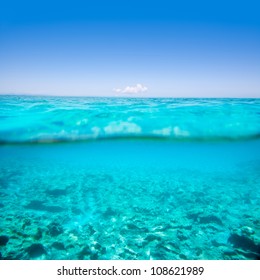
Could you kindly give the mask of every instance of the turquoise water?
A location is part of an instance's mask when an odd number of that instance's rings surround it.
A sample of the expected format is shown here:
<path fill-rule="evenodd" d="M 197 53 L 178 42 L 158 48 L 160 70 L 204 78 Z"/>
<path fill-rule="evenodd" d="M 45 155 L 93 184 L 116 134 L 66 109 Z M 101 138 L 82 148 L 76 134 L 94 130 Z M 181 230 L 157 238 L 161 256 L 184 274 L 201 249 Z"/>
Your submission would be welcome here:
<path fill-rule="evenodd" d="M 260 99 L 157 99 L 53 97 L 0 96 L 0 259 L 160 259 L 164 260 L 179 259 L 260 259 Z"/>

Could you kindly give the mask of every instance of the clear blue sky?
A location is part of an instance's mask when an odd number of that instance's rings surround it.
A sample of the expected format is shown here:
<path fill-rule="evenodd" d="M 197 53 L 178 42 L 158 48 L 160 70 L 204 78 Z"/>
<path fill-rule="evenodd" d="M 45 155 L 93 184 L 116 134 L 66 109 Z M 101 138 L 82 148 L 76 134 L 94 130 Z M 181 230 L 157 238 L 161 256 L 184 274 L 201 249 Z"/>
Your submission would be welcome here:
<path fill-rule="evenodd" d="M 260 97 L 260 6 L 259 1 L 184 1 L 149 1 L 135 0 L 49 1 L 10 1 L 1 2 L 0 16 L 0 94 L 13 93 L 65 95 L 126 96 L 217 97 Z"/>

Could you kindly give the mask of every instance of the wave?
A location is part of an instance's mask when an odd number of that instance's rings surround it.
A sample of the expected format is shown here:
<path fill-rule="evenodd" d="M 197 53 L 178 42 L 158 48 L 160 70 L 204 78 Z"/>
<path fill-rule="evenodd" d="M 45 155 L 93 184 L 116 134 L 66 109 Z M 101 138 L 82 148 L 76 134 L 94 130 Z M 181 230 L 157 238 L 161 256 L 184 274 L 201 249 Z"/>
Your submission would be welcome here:
<path fill-rule="evenodd" d="M 69 138 L 47 138 L 24 140 L 6 140 L 0 139 L 0 145 L 21 145 L 50 144 L 73 143 L 79 143 L 101 141 L 150 141 L 173 142 L 202 142 L 200 143 L 207 142 L 233 142 L 255 140 L 260 140 L 260 132 L 259 134 L 242 136 L 238 137 L 219 136 L 205 137 L 170 137 L 155 135 L 122 135 L 102 137 L 91 137 L 85 136 L 87 137 Z"/>
<path fill-rule="evenodd" d="M 43 97 L 0 96 L 0 144 L 29 144 L 100 141 L 109 140 L 150 140 L 177 141 L 234 141 L 256 139 L 260 139 L 260 99 L 162 99 L 156 98 L 144 99 L 122 98 L 99 98 Z"/>

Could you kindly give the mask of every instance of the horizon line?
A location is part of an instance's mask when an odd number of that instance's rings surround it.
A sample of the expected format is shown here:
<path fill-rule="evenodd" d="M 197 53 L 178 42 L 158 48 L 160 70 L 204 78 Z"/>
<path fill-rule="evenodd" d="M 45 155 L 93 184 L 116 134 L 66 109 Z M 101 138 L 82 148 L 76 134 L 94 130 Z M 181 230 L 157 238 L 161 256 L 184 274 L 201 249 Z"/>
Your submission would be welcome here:
<path fill-rule="evenodd" d="M 43 94 L 23 93 L 1 93 L 0 91 L 0 96 L 22 96 L 43 97 L 75 97 L 96 98 L 134 98 L 138 99 L 143 98 L 156 98 L 179 99 L 183 98 L 190 99 L 260 99 L 260 95 L 259 93 L 259 97 L 255 96 L 244 97 L 232 96 L 220 96 L 222 97 L 216 96 L 166 96 L 142 96 L 124 95 L 120 96 L 112 95 L 102 96 L 104 95 L 69 95 L 63 94 L 59 95 L 53 94 L 47 94 L 49 93 Z"/>

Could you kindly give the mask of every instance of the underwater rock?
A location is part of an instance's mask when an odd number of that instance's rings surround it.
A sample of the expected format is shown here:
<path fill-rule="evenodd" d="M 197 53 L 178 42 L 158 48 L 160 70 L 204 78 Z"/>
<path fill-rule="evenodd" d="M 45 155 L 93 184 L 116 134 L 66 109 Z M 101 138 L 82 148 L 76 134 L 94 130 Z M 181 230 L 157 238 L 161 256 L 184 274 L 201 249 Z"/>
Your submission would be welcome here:
<path fill-rule="evenodd" d="M 54 242 L 52 245 L 52 247 L 58 250 L 66 250 L 64 244 L 60 242 Z"/>
<path fill-rule="evenodd" d="M 83 232 L 89 236 L 91 236 L 95 234 L 96 232 L 96 231 L 92 225 L 90 224 L 86 224 L 82 226 L 82 230 L 85 231 Z"/>
<path fill-rule="evenodd" d="M 255 233 L 255 232 L 252 228 L 247 226 L 243 226 L 241 229 L 241 233 L 244 235 L 249 236 Z"/>
<path fill-rule="evenodd" d="M 167 259 L 167 252 L 168 254 L 167 250 L 165 250 L 164 246 L 161 244 L 157 244 L 153 250 L 152 250 L 151 254 L 153 258 L 154 259 L 158 260 L 162 260 Z"/>
<path fill-rule="evenodd" d="M 99 256 L 97 252 L 93 253 L 90 255 L 90 260 L 98 260 L 99 258 Z"/>
<path fill-rule="evenodd" d="M 89 246 L 88 245 L 86 246 L 82 249 L 78 255 L 78 259 L 82 259 L 82 260 L 87 256 L 88 258 L 91 254 L 92 253 Z"/>
<path fill-rule="evenodd" d="M 156 235 L 151 234 L 147 235 L 147 237 L 145 239 L 146 241 L 151 242 L 155 240 L 157 241 L 161 241 L 161 237 Z"/>
<path fill-rule="evenodd" d="M 103 254 L 106 252 L 106 248 L 101 246 L 99 243 L 96 243 L 94 246 L 95 249 Z"/>
<path fill-rule="evenodd" d="M 63 234 L 63 230 L 62 226 L 57 223 L 53 222 L 55 223 L 51 223 L 48 227 L 49 232 L 50 236 L 55 237 L 61 234 L 62 232 Z"/>
<path fill-rule="evenodd" d="M 236 255 L 236 251 L 233 249 L 228 248 L 224 248 L 223 250 L 223 254 L 227 256 L 232 257 L 234 255 Z"/>
<path fill-rule="evenodd" d="M 188 239 L 189 239 L 188 233 L 187 235 L 185 232 L 184 232 L 180 230 L 177 231 L 177 236 L 180 241 L 184 241 Z"/>
<path fill-rule="evenodd" d="M 39 243 L 34 243 L 36 244 L 33 244 L 26 249 L 26 251 L 28 254 L 30 258 L 36 258 L 41 256 L 47 253 L 43 245 Z"/>
<path fill-rule="evenodd" d="M 138 226 L 133 223 L 128 223 L 125 228 L 127 230 L 124 232 L 123 230 L 122 233 L 126 233 L 129 231 L 129 230 L 136 233 L 137 234 L 141 234 L 149 231 L 145 228 L 142 228 Z"/>
<path fill-rule="evenodd" d="M 191 212 L 187 213 L 187 218 L 192 220 L 196 222 L 198 221 L 200 214 L 201 216 L 201 211 L 189 211 Z"/>
<path fill-rule="evenodd" d="M 44 205 L 44 201 L 37 200 L 33 200 L 24 207 L 31 210 L 37 210 L 44 211 L 46 207 Z"/>
<path fill-rule="evenodd" d="M 104 217 L 111 217 L 116 215 L 117 213 L 118 212 L 114 210 L 111 208 L 109 206 L 103 214 Z"/>
<path fill-rule="evenodd" d="M 61 212 L 65 210 L 65 209 L 59 206 L 52 205 L 50 206 L 46 206 L 44 201 L 37 200 L 33 200 L 24 207 L 31 210 L 43 211 L 46 211 L 54 213 Z"/>
<path fill-rule="evenodd" d="M 198 217 L 200 218 L 198 219 L 200 223 L 205 224 L 215 223 L 216 224 L 221 225 L 223 224 L 221 219 L 218 217 L 214 215 L 209 215 L 205 216 Z"/>
<path fill-rule="evenodd" d="M 182 260 L 187 260 L 188 259 L 187 256 L 182 253 L 180 255 L 179 253 L 179 258 Z"/>
<path fill-rule="evenodd" d="M 38 228 L 36 233 L 34 237 L 35 240 L 38 240 L 42 238 L 43 236 L 43 229 L 39 228 Z"/>
<path fill-rule="evenodd" d="M 9 239 L 9 237 L 5 235 L 1 235 L 3 236 L 0 236 L 0 246 L 4 246 L 8 243 Z"/>
<path fill-rule="evenodd" d="M 127 229 L 132 230 L 139 230 L 139 227 L 136 225 L 132 223 L 129 223 L 126 225 Z"/>
<path fill-rule="evenodd" d="M 60 189 L 56 188 L 58 189 L 50 189 L 46 190 L 46 193 L 51 196 L 57 197 L 67 195 L 67 190 L 65 189 Z"/>
<path fill-rule="evenodd" d="M 236 248 L 244 250 L 245 252 L 249 251 L 252 253 L 254 253 L 254 255 L 258 260 L 260 257 L 260 244 L 256 244 L 252 239 L 247 236 L 243 235 L 240 235 L 236 233 L 232 233 L 229 238 L 228 241 Z"/>
<path fill-rule="evenodd" d="M 31 220 L 29 218 L 25 218 L 23 221 L 22 229 L 24 230 L 25 228 L 26 227 L 31 225 Z"/>

